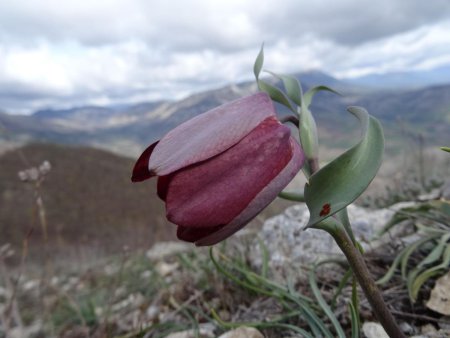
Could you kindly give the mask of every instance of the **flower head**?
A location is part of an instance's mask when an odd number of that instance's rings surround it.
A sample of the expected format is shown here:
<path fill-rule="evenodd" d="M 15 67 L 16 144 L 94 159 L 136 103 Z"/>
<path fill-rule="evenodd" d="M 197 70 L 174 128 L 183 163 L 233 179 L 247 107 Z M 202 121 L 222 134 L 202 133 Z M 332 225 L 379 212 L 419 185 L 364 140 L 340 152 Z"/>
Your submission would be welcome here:
<path fill-rule="evenodd" d="M 167 219 L 178 226 L 177 238 L 200 245 L 212 245 L 230 236 L 244 226 L 272 201 L 277 195 L 292 179 L 303 165 L 304 155 L 298 143 L 290 135 L 290 129 L 277 120 L 273 104 L 268 95 L 264 93 L 259 93 L 228 103 L 202 114 L 182 124 L 171 131 L 159 141 L 149 146 L 139 158 L 133 170 L 132 181 L 137 182 L 158 175 L 158 196 L 166 202 Z"/>

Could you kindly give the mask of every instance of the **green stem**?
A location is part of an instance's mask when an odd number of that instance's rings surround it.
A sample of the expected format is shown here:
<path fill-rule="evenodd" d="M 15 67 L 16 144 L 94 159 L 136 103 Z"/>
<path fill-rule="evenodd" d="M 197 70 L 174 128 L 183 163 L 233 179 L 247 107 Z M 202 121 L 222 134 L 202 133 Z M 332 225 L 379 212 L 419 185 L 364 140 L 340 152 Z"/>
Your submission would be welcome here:
<path fill-rule="evenodd" d="M 278 197 L 291 201 L 300 202 L 305 202 L 305 200 L 304 195 L 299 193 L 289 192 L 288 192 L 283 191 L 278 194 Z"/>
<path fill-rule="evenodd" d="M 333 237 L 345 255 L 359 283 L 372 307 L 372 309 L 376 316 L 388 335 L 392 338 L 406 338 L 393 317 L 383 299 L 382 295 L 375 282 L 371 276 L 366 264 L 359 250 L 355 246 L 342 226 L 338 225 L 331 226 L 319 227 L 329 232 Z"/>

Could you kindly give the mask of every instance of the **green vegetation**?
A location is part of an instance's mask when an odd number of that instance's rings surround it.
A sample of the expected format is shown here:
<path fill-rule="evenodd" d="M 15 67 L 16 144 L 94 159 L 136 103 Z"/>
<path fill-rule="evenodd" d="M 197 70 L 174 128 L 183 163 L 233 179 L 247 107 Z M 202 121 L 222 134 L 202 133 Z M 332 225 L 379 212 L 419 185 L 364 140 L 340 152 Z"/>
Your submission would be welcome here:
<path fill-rule="evenodd" d="M 411 301 L 416 302 L 420 291 L 423 285 L 430 279 L 435 278 L 447 272 L 450 265 L 450 201 L 434 201 L 400 209 L 396 213 L 391 220 L 380 233 L 380 235 L 391 229 L 393 227 L 407 220 L 411 220 L 414 227 L 414 233 L 410 236 L 410 240 L 405 243 L 403 247 L 396 256 L 392 264 L 386 274 L 377 283 L 384 284 L 389 282 L 396 272 L 400 271 L 402 279 L 406 284 Z"/>

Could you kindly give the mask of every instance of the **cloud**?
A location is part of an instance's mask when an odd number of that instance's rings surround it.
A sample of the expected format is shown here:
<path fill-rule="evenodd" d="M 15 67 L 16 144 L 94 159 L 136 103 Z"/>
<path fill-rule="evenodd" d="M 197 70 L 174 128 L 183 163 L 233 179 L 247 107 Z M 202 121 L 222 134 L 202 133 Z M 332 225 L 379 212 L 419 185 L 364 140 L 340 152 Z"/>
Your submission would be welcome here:
<path fill-rule="evenodd" d="M 42 38 L 54 41 L 74 40 L 84 45 L 95 45 L 119 43 L 127 40 L 131 37 L 172 50 L 187 50 L 210 49 L 226 51 L 240 49 L 256 41 L 276 42 L 282 36 L 293 42 L 304 34 L 316 34 L 319 38 L 333 41 L 339 44 L 353 45 L 395 34 L 401 33 L 419 26 L 435 23 L 450 16 L 450 2 L 446 0 L 435 0 L 426 2 L 418 0 L 400 1 L 385 0 L 371 1 L 341 0 L 342 1 L 324 0 L 311 1 L 287 0 L 281 3 L 268 0 L 224 0 L 220 1 L 196 0 L 185 1 L 127 0 L 71 1 L 63 4 L 56 0 L 3 0 L 0 5 L 0 32 L 17 40 L 27 41 Z"/>
<path fill-rule="evenodd" d="M 416 0 L 404 1 L 381 0 L 376 2 L 349 0 L 336 1 L 330 0 L 306 1 L 288 0 L 281 3 L 265 0 L 237 0 L 219 1 L 197 0 L 184 1 L 124 0 L 62 2 L 53 0 L 3 0 L 0 5 L 0 109 L 18 112 L 26 112 L 47 106 L 67 107 L 75 105 L 132 102 L 164 98 L 175 99 L 192 92 L 252 78 L 252 65 L 262 40 L 266 43 L 266 67 L 281 72 L 292 72 L 308 69 L 322 69 L 334 75 L 344 77 L 414 68 L 425 69 L 450 62 L 450 2 L 445 0 L 426 2 Z"/>

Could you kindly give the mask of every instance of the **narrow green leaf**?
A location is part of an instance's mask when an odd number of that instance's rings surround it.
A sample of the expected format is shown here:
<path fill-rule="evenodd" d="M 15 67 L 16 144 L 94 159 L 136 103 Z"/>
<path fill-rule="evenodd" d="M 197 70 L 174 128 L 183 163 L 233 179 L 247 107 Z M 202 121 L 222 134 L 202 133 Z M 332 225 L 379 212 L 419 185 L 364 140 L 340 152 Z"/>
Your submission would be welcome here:
<path fill-rule="evenodd" d="M 408 292 L 408 294 L 410 298 L 410 300 L 414 302 L 413 293 L 413 286 L 417 276 L 422 272 L 422 268 L 418 268 L 418 267 L 409 272 L 407 277 L 406 284 Z"/>
<path fill-rule="evenodd" d="M 286 91 L 287 95 L 293 102 L 299 106 L 301 106 L 301 102 L 302 90 L 301 86 L 297 78 L 294 77 L 289 75 L 281 75 L 270 71 L 266 71 L 269 73 L 282 81 Z"/>
<path fill-rule="evenodd" d="M 348 303 L 349 307 L 351 322 L 351 337 L 354 338 L 360 338 L 358 314 L 356 309 L 354 305 L 350 302 Z"/>
<path fill-rule="evenodd" d="M 375 282 L 378 284 L 384 284 L 388 282 L 393 276 L 402 258 L 403 254 L 406 250 L 406 248 L 405 248 L 395 257 L 394 261 L 385 275 L 380 279 Z"/>
<path fill-rule="evenodd" d="M 329 87 L 321 85 L 322 86 L 317 86 L 310 89 L 304 94 L 303 98 L 303 102 L 306 108 L 308 108 L 310 105 L 315 94 L 320 91 L 328 91 L 338 95 L 342 95 Z"/>
<path fill-rule="evenodd" d="M 376 237 L 380 237 L 385 233 L 391 229 L 392 227 L 409 218 L 408 215 L 404 215 L 406 214 L 396 212 L 391 218 L 383 227 L 380 231 L 377 232 Z"/>
<path fill-rule="evenodd" d="M 444 251 L 447 242 L 450 238 L 450 233 L 448 233 L 441 237 L 441 238 L 438 243 L 428 255 L 419 263 L 418 267 L 422 267 L 426 265 L 431 264 L 438 260 L 441 256 Z"/>
<path fill-rule="evenodd" d="M 440 149 L 447 152 L 450 152 L 450 147 L 441 147 Z"/>
<path fill-rule="evenodd" d="M 346 285 L 350 277 L 352 277 L 353 273 L 352 269 L 350 267 L 345 273 L 341 280 L 340 280 L 339 284 L 331 301 L 331 306 L 333 309 L 336 305 L 337 297 L 341 294 L 343 289 Z"/>
<path fill-rule="evenodd" d="M 259 76 L 264 62 L 264 43 L 263 43 L 255 61 L 253 69 L 253 71 L 257 82 L 259 80 Z"/>
<path fill-rule="evenodd" d="M 436 238 L 436 236 L 430 235 L 432 236 L 427 236 L 409 245 L 402 256 L 401 263 L 401 272 L 402 276 L 406 279 L 406 271 L 408 262 L 410 257 L 413 253 L 416 250 L 420 248 L 423 244 Z"/>
<path fill-rule="evenodd" d="M 281 104 L 282 104 L 288 108 L 297 115 L 297 112 L 287 97 L 281 90 L 274 86 L 262 80 L 258 80 L 258 85 L 260 90 L 267 93 L 271 98 L 273 100 Z"/>
<path fill-rule="evenodd" d="M 315 270 L 317 265 L 310 270 L 309 275 L 309 282 L 311 289 L 319 304 L 325 313 L 332 323 L 334 327 L 339 338 L 345 338 L 346 336 L 339 322 L 331 309 L 322 296 L 318 287 L 315 277 Z"/>
<path fill-rule="evenodd" d="M 433 200 L 435 201 L 430 201 L 430 204 L 442 214 L 442 216 L 450 218 L 450 201 L 446 200 Z"/>
<path fill-rule="evenodd" d="M 418 293 L 421 287 L 427 280 L 436 275 L 441 273 L 441 270 L 446 271 L 448 270 L 450 263 L 450 244 L 447 244 L 443 257 L 442 263 L 436 266 L 430 268 L 426 270 L 416 277 L 413 284 L 410 293 L 410 297 L 414 302 L 417 298 Z"/>
<path fill-rule="evenodd" d="M 347 110 L 354 115 L 360 120 L 362 128 L 362 138 L 360 142 L 311 176 L 304 189 L 306 203 L 310 211 L 310 218 L 308 226 L 314 225 L 344 208 L 355 200 L 364 191 L 375 176 L 381 164 L 384 147 L 384 138 L 382 128 L 379 122 L 373 117 L 369 115 L 365 109 L 357 107 L 351 107 Z"/>
<path fill-rule="evenodd" d="M 359 302 L 358 289 L 357 291 L 358 284 L 355 276 L 353 276 L 352 287 L 352 298 L 351 303 L 353 306 L 355 314 L 356 320 L 355 325 L 359 328 L 361 325 L 360 317 L 359 312 Z M 353 327 L 353 322 L 352 325 Z"/>

